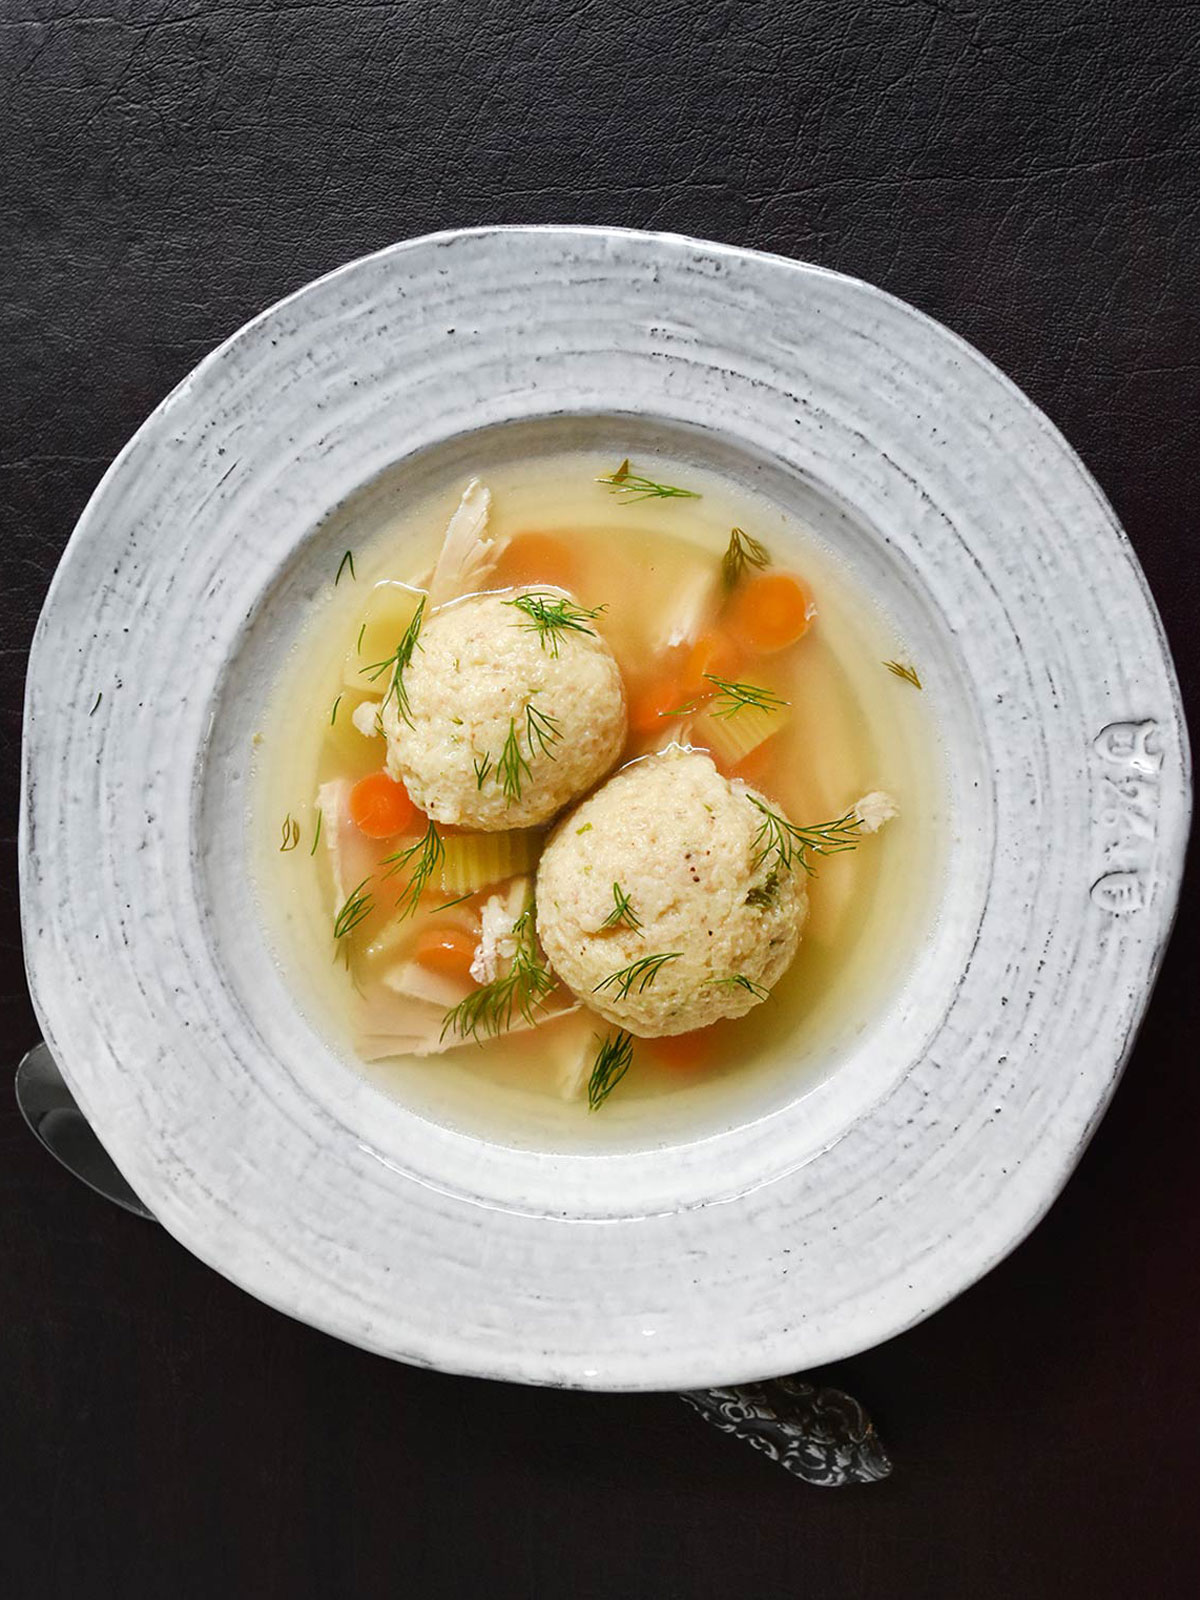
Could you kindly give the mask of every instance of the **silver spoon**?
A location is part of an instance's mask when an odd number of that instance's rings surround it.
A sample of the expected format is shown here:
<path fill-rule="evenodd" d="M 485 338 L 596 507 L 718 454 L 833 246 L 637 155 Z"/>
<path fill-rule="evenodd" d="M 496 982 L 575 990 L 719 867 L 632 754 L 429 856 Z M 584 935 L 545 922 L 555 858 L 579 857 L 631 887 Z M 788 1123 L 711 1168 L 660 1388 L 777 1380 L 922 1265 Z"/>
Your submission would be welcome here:
<path fill-rule="evenodd" d="M 890 1475 L 891 1463 L 866 1412 L 857 1401 L 840 1390 L 813 1385 L 796 1376 L 752 1384 L 687 1392 L 680 1396 L 719 1430 L 736 1435 L 806 1482 L 828 1487 L 877 1481 Z M 76 1103 L 47 1046 L 41 1042 L 27 1053 L 16 1070 L 15 1089 L 19 1109 L 32 1132 L 61 1165 L 101 1196 L 150 1221 L 156 1220 L 125 1181 Z"/>
<path fill-rule="evenodd" d="M 18 1106 L 28 1126 L 45 1148 L 70 1172 L 98 1194 L 136 1215 L 155 1221 L 152 1214 L 137 1197 L 106 1152 L 72 1096 L 45 1042 L 34 1046 L 20 1061 L 15 1076 L 15 1092 Z"/>

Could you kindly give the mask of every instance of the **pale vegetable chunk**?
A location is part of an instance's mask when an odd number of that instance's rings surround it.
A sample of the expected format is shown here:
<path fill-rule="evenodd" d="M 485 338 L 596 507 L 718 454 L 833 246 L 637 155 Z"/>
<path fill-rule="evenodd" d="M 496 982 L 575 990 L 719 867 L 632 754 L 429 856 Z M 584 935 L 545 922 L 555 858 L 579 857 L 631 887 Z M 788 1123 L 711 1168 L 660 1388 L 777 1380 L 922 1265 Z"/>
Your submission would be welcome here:
<path fill-rule="evenodd" d="M 713 752 L 728 766 L 734 766 L 786 726 L 790 711 L 786 705 L 770 706 L 742 705 L 730 715 L 721 716 L 707 709 L 698 714 L 691 726 L 691 737 L 694 743 Z"/>
<path fill-rule="evenodd" d="M 424 596 L 419 589 L 398 581 L 386 580 L 373 585 L 344 661 L 343 682 L 349 687 L 364 692 L 370 691 L 380 694 L 387 688 L 387 676 L 382 666 L 390 660 L 413 619 Z"/>
<path fill-rule="evenodd" d="M 764 849 L 762 814 L 753 803 L 755 792 L 722 777 L 707 754 L 675 748 L 632 763 L 562 821 L 544 851 L 537 878 L 538 936 L 556 974 L 592 1010 L 635 1035 L 650 1037 L 688 1032 L 724 1017 L 741 1016 L 765 999 L 794 957 L 809 905 L 803 870 L 784 870 Z"/>
<path fill-rule="evenodd" d="M 514 830 L 505 832 L 448 834 L 443 837 L 443 857 L 440 871 L 442 888 L 449 894 L 462 894 L 486 888 L 519 874 L 531 872 L 540 852 L 542 837 L 540 830 Z"/>

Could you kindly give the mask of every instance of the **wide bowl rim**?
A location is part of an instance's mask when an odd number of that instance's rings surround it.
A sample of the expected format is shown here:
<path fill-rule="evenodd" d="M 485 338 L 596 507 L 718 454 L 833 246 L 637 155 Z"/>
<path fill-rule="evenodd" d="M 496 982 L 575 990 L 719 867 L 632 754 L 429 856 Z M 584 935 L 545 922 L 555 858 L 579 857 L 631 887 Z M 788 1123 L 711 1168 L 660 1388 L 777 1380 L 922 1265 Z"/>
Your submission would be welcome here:
<path fill-rule="evenodd" d="M 82 514 L 48 592 L 30 658 L 23 753 L 20 840 L 22 902 L 27 970 L 38 1018 L 70 1084 L 105 1133 L 104 1117 L 83 1086 L 75 1042 L 58 1041 L 45 943 L 31 934 L 35 913 L 45 909 L 32 865 L 34 784 L 38 733 L 31 716 L 38 686 L 40 642 L 95 525 L 102 525 L 107 497 L 143 442 L 155 434 L 198 380 L 216 370 L 257 332 L 319 291 L 350 281 L 370 265 L 402 263 L 409 255 L 463 240 L 494 241 L 524 236 L 568 242 L 625 241 L 638 249 L 695 252 L 710 260 L 764 262 L 787 271 L 793 282 L 818 281 L 854 289 L 932 336 L 1006 391 L 1007 397 L 1042 434 L 1052 452 L 1069 463 L 1092 500 L 1099 524 L 1124 553 L 1154 635 L 1168 703 L 1170 731 L 1178 758 L 1173 825 L 1155 866 L 1164 888 L 1157 907 L 1157 931 L 1124 1036 L 1114 1042 L 1107 1078 L 1098 1088 L 1091 1116 L 1079 1139 L 1061 1151 L 1053 1172 L 1041 1175 L 1039 1195 L 1019 1211 L 1003 1242 L 960 1271 L 925 1303 L 910 1303 L 901 1314 L 868 1318 L 836 1354 L 847 1354 L 900 1332 L 977 1281 L 1024 1238 L 1049 1207 L 1071 1173 L 1105 1109 L 1126 1062 L 1157 975 L 1176 910 L 1190 817 L 1190 755 L 1179 687 L 1159 614 L 1131 545 L 1094 478 L 1058 430 L 1013 382 L 961 337 L 907 303 L 858 279 L 785 257 L 668 233 L 598 227 L 500 225 L 443 231 L 399 242 L 336 268 L 260 312 L 214 349 L 151 413 L 106 471 Z M 264 1300 L 366 1347 L 476 1375 L 603 1388 L 664 1388 L 660 1368 L 641 1378 L 635 1361 L 610 1359 L 591 1376 L 550 1363 L 541 1367 L 526 1354 L 464 1360 L 453 1352 L 400 1351 L 386 1338 L 376 1340 L 297 1310 L 285 1295 L 275 1298 L 259 1278 L 232 1270 L 229 1258 L 207 1253 L 168 1215 L 165 1225 L 191 1249 Z M 684 1362 L 670 1377 L 671 1385 L 690 1386 L 727 1379 L 766 1376 L 777 1367 L 760 1352 L 748 1351 L 741 1371 Z"/>

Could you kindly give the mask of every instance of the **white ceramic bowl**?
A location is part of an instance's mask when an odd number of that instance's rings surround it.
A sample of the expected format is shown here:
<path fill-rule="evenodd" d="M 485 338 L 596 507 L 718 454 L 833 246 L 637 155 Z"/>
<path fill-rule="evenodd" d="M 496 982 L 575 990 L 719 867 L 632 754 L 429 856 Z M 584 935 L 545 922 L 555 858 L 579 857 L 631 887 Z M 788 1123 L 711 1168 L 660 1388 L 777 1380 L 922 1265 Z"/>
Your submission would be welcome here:
<path fill-rule="evenodd" d="M 420 238 L 350 265 L 271 308 L 215 352 L 154 412 L 110 469 L 79 522 L 49 595 L 32 650 L 26 716 L 22 884 L 28 974 L 44 1030 L 82 1107 L 136 1191 L 186 1247 L 264 1301 L 348 1340 L 408 1361 L 505 1379 L 606 1388 L 688 1387 L 807 1368 L 877 1342 L 922 1317 L 974 1280 L 1024 1236 L 1060 1188 L 1107 1104 L 1148 997 L 1175 907 L 1189 812 L 1188 749 L 1172 667 L 1140 569 L 1098 488 L 1051 424 L 992 366 L 946 330 L 874 288 L 802 264 L 675 237 L 586 229 L 491 229 Z M 560 418 L 613 420 L 638 441 L 663 436 L 770 485 L 819 528 L 915 638 L 948 743 L 956 831 L 943 917 L 906 986 L 816 1090 L 710 1137 L 604 1155 L 512 1149 L 431 1124 L 345 1068 L 298 1013 L 264 945 L 245 875 L 247 752 L 263 682 L 331 568 L 320 517 L 402 456 L 418 463 L 470 448 L 495 425 Z"/>

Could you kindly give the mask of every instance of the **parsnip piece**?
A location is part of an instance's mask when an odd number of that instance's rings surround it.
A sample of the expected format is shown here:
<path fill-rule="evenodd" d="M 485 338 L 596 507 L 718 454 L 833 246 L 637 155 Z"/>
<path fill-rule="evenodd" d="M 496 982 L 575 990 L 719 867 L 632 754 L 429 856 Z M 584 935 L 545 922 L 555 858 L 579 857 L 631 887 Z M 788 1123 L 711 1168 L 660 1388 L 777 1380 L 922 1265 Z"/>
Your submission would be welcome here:
<path fill-rule="evenodd" d="M 343 681 L 347 687 L 378 695 L 387 690 L 389 676 L 385 671 L 374 684 L 366 670 L 392 657 L 412 620 L 422 596 L 420 589 L 397 581 L 385 580 L 373 586 L 344 660 Z"/>

